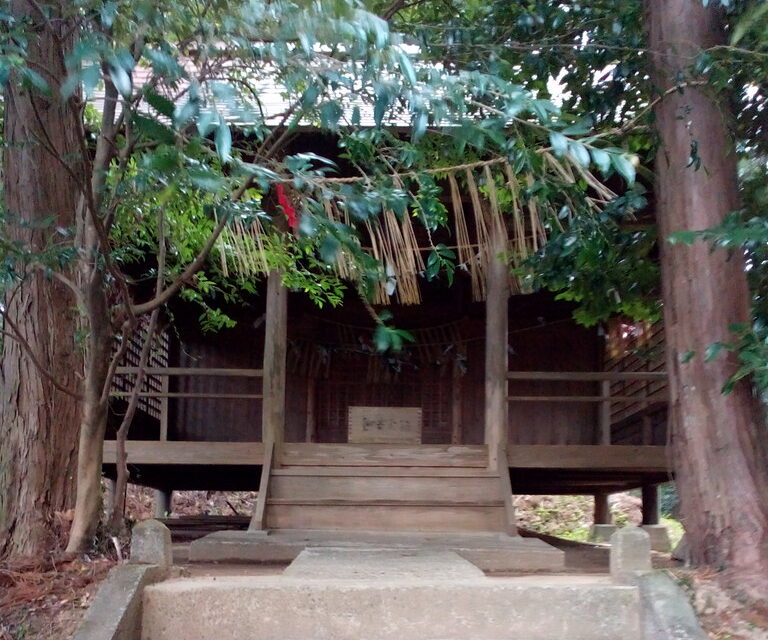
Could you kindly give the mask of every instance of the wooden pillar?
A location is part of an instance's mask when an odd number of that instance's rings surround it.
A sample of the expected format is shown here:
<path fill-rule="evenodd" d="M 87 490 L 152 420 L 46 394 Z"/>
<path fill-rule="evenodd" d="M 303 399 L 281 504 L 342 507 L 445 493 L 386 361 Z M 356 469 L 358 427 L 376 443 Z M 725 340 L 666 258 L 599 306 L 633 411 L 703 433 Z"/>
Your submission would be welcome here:
<path fill-rule="evenodd" d="M 315 408 L 316 402 L 316 379 L 310 376 L 307 380 L 306 413 L 306 424 L 305 441 L 308 443 L 317 442 L 317 433 L 316 412 Z"/>
<path fill-rule="evenodd" d="M 173 490 L 161 490 L 159 489 L 154 491 L 154 518 L 162 518 L 166 517 L 172 513 L 172 500 Z"/>
<path fill-rule="evenodd" d="M 611 384 L 609 380 L 603 380 L 600 384 L 601 395 L 599 424 L 600 428 L 600 445 L 610 445 L 612 440 L 611 435 L 611 404 L 610 400 L 611 390 Z"/>
<path fill-rule="evenodd" d="M 659 509 L 659 494 L 657 485 L 642 485 L 642 525 L 658 525 L 660 520 Z"/>
<path fill-rule="evenodd" d="M 499 468 L 499 450 L 506 451 L 508 436 L 508 402 L 507 398 L 508 348 L 508 312 L 509 280 L 508 265 L 501 255 L 506 249 L 504 240 L 497 240 L 492 246 L 487 273 L 486 302 L 485 385 L 485 443 L 488 447 L 489 457 L 489 468 L 495 470 Z"/>
<path fill-rule="evenodd" d="M 280 271 L 274 270 L 268 275 L 265 322 L 265 338 L 263 368 L 262 438 L 264 443 L 270 442 L 274 444 L 276 467 L 279 463 L 281 447 L 284 439 L 287 330 L 287 290 L 282 286 Z"/>
<path fill-rule="evenodd" d="M 451 444 L 463 444 L 462 413 L 462 387 L 461 372 L 458 366 L 454 365 L 452 370 L 451 391 L 452 395 L 451 400 L 452 406 L 451 419 L 452 423 Z"/>
<path fill-rule="evenodd" d="M 609 505 L 608 497 L 607 493 L 602 492 L 594 494 L 594 505 L 593 524 L 611 524 L 612 522 Z"/>

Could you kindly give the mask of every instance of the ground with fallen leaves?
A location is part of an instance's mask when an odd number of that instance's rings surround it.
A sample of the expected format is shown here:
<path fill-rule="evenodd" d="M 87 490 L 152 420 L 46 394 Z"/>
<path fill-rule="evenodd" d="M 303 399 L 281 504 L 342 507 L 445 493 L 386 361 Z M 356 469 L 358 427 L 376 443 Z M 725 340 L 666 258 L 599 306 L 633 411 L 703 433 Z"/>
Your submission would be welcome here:
<path fill-rule="evenodd" d="M 59 563 L 52 558 L 32 563 L 14 565 L 0 564 L 0 640 L 65 640 L 72 636 L 92 600 L 101 581 L 126 552 L 128 540 L 104 539 L 100 550 L 90 557 Z M 688 594 L 711 640 L 768 640 L 768 608 L 741 600 L 722 589 L 714 572 L 672 568 L 672 572 Z M 519 496 L 516 502 L 521 526 L 541 532 L 569 536 L 583 528 L 591 515 L 591 500 L 577 497 Z M 248 515 L 256 496 L 250 492 L 221 492 L 189 491 L 174 494 L 174 515 Z M 131 486 L 127 498 L 127 514 L 131 521 L 152 517 L 152 491 Z M 570 562 L 583 569 L 600 570 L 587 565 L 597 562 L 605 563 L 605 553 L 595 554 L 595 546 L 568 542 Z M 639 499 L 623 494 L 613 498 L 611 508 L 617 521 L 634 522 L 639 518 Z M 667 560 L 659 566 L 669 566 L 673 564 Z"/>

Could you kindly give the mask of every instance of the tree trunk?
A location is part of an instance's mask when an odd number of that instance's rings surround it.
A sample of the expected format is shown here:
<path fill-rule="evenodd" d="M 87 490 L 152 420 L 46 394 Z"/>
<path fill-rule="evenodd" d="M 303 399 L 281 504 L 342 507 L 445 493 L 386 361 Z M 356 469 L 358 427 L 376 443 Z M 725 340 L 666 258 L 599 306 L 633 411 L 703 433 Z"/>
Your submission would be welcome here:
<path fill-rule="evenodd" d="M 104 389 L 112 384 L 108 379 L 110 359 L 114 337 L 112 330 L 103 276 L 98 263 L 81 263 L 86 283 L 85 307 L 89 332 L 86 356 L 83 409 L 78 451 L 76 503 L 70 536 L 66 550 L 69 554 L 87 551 L 93 541 L 100 519 L 102 503 L 101 476 L 103 460 L 103 444 L 107 421 L 108 402 L 104 395 Z M 91 224 L 86 220 L 86 247 L 95 247 L 94 231 Z"/>
<path fill-rule="evenodd" d="M 692 246 L 670 245 L 664 240 L 678 230 L 701 230 L 719 224 L 725 215 L 738 208 L 736 160 L 725 112 L 705 88 L 687 87 L 664 98 L 655 106 L 656 124 L 662 144 L 657 156 L 657 215 L 660 235 L 664 314 L 671 395 L 670 413 L 674 462 L 684 522 L 690 542 L 692 562 L 724 569 L 753 595 L 768 596 L 768 459 L 761 406 L 748 381 L 740 382 L 728 396 L 720 392 L 723 384 L 737 369 L 733 354 L 722 354 L 707 364 L 703 355 L 709 345 L 719 341 L 730 341 L 729 324 L 751 322 L 750 301 L 742 256 L 715 250 L 700 242 Z M 701 0 L 647 0 L 648 27 L 653 79 L 662 92 L 675 86 L 701 50 L 724 42 L 719 11 L 704 7 Z M 686 167 L 693 142 L 697 145 L 702 168 Z M 693 350 L 695 356 L 687 361 L 685 355 Z"/>
<path fill-rule="evenodd" d="M 77 437 L 81 405 L 72 397 L 55 389 L 14 339 L 6 336 L 3 340 L 0 385 L 0 555 L 20 556 L 41 555 L 51 544 L 56 533 L 55 516 L 72 506 Z M 64 158 L 78 157 L 79 146 L 70 105 L 21 88 L 18 82 L 10 81 L 5 98 L 4 202 L 12 219 L 6 228 L 7 237 L 36 252 L 46 249 L 56 228 L 72 228 L 75 222 L 78 187 L 76 181 L 43 146 L 42 139 Z M 78 315 L 72 294 L 64 285 L 48 279 L 39 270 L 6 295 L 7 315 L 44 368 L 63 386 L 79 392 L 83 358 L 75 339 Z M 34 67 L 47 69 L 56 77 L 64 77 L 63 54 L 73 43 L 62 36 L 72 30 L 68 19 L 59 20 L 69 3 L 63 1 L 39 3 L 52 12 L 45 22 L 27 0 L 12 0 L 10 7 L 12 14 L 39 22 L 29 41 L 29 56 Z M 81 169 L 70 160 L 73 173 Z"/>

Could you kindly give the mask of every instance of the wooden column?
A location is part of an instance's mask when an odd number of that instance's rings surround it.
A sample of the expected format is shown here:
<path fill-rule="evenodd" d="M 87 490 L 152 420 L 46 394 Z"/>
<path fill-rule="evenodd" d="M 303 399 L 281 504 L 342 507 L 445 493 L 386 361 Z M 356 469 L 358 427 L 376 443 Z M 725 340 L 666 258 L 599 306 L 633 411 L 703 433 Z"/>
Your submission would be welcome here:
<path fill-rule="evenodd" d="M 498 240 L 492 246 L 487 273 L 486 300 L 485 385 L 485 442 L 488 446 L 489 458 L 489 469 L 496 470 L 499 466 L 498 453 L 500 449 L 506 451 L 508 437 L 507 402 L 508 340 L 508 312 L 509 280 L 508 265 L 501 255 L 505 250 L 505 242 Z"/>
<path fill-rule="evenodd" d="M 451 418 L 451 424 L 452 428 L 451 435 L 451 444 L 463 444 L 462 413 L 462 387 L 461 372 L 458 366 L 454 365 L 452 371 L 451 389 L 452 396 L 451 401 L 452 405 Z"/>
<path fill-rule="evenodd" d="M 607 493 L 596 493 L 594 496 L 594 503 L 593 524 L 612 524 L 612 522 Z"/>
<path fill-rule="evenodd" d="M 658 485 L 642 485 L 642 525 L 658 525 L 660 520 L 659 509 Z"/>
<path fill-rule="evenodd" d="M 612 440 L 611 435 L 611 404 L 610 400 L 611 390 L 611 384 L 610 380 L 603 380 L 600 384 L 600 394 L 603 399 L 600 403 L 599 425 L 600 427 L 600 445 L 610 445 Z"/>
<path fill-rule="evenodd" d="M 280 273 L 276 270 L 269 273 L 267 287 L 263 371 L 262 438 L 264 443 L 274 443 L 276 466 L 279 466 L 280 452 L 284 437 L 285 413 L 286 358 L 287 338 L 287 291 L 282 285 Z"/>
<path fill-rule="evenodd" d="M 154 518 L 164 518 L 172 513 L 172 500 L 173 490 L 161 490 L 159 489 L 154 491 Z"/>
<path fill-rule="evenodd" d="M 313 376 L 307 379 L 306 414 L 306 421 L 305 442 L 312 443 L 317 441 L 317 429 L 316 412 L 315 408 L 316 404 L 316 380 Z"/>

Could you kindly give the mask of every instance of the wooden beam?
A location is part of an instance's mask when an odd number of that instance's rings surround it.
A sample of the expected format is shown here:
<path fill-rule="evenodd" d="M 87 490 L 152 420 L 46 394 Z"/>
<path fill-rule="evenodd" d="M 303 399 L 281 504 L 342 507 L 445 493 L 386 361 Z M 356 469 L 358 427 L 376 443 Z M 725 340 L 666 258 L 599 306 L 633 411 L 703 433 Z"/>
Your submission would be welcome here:
<path fill-rule="evenodd" d="M 561 381 L 588 381 L 595 382 L 604 380 L 613 381 L 663 381 L 667 379 L 666 372 L 597 372 L 593 371 L 577 372 L 526 371 L 511 371 L 507 373 L 507 378 L 513 380 L 538 380 Z"/>
<path fill-rule="evenodd" d="M 280 271 L 274 270 L 268 276 L 266 303 L 265 338 L 263 368 L 264 375 L 262 413 L 262 439 L 265 443 L 272 442 L 275 446 L 275 465 L 279 466 L 281 446 L 284 440 L 287 330 L 287 289 L 282 285 Z"/>
<path fill-rule="evenodd" d="M 212 392 L 208 393 L 176 392 L 139 392 L 137 395 L 142 398 L 164 398 L 187 399 L 228 399 L 232 400 L 255 399 L 262 399 L 262 394 L 232 393 L 218 393 Z M 133 392 L 111 392 L 110 395 L 114 397 L 124 397 L 131 396 Z"/>
<path fill-rule="evenodd" d="M 510 468 L 566 469 L 647 471 L 665 473 L 669 468 L 666 448 L 662 446 L 582 445 L 510 445 L 507 450 Z"/>
<path fill-rule="evenodd" d="M 192 442 L 170 441 L 129 441 L 125 443 L 129 464 L 170 465 L 261 465 L 264 457 L 264 445 L 259 442 Z M 103 446 L 104 464 L 116 464 L 116 441 L 105 441 Z"/>
<path fill-rule="evenodd" d="M 150 367 L 145 369 L 146 375 L 173 376 L 234 377 L 262 377 L 262 369 L 216 368 L 186 367 Z M 138 373 L 138 367 L 119 367 L 115 370 L 117 375 L 126 374 L 134 374 Z"/>
<path fill-rule="evenodd" d="M 508 348 L 508 323 L 509 269 L 504 255 L 506 248 L 504 239 L 500 234 L 489 250 L 487 273 L 486 300 L 485 365 L 485 443 L 488 447 L 488 465 L 491 470 L 499 469 L 500 463 L 498 455 L 500 449 L 505 449 L 508 441 L 508 407 L 507 396 Z"/>

